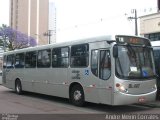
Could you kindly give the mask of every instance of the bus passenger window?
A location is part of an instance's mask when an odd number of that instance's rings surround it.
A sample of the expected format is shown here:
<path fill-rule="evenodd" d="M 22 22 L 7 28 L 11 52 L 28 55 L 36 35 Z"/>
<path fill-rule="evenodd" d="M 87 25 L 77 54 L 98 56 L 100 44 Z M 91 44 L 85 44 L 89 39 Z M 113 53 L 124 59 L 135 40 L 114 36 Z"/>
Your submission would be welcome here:
<path fill-rule="evenodd" d="M 96 76 L 98 76 L 98 50 L 92 50 L 91 55 L 91 69 L 92 73 Z"/>
<path fill-rule="evenodd" d="M 69 48 L 67 47 L 63 47 L 65 48 L 54 48 L 52 51 L 52 67 L 57 68 L 55 67 L 60 68 L 67 68 L 69 64 Z"/>
<path fill-rule="evenodd" d="M 7 65 L 6 63 L 7 67 L 8 68 L 14 68 L 15 56 L 13 55 L 8 55 L 7 58 Z"/>
<path fill-rule="evenodd" d="M 46 68 L 50 67 L 51 63 L 51 50 L 49 49 L 47 50 L 42 50 L 38 51 L 37 63 L 37 67 L 42 68 Z"/>
<path fill-rule="evenodd" d="M 5 55 L 3 58 L 3 68 L 6 68 L 6 61 L 7 57 Z"/>
<path fill-rule="evenodd" d="M 109 79 L 109 78 L 111 74 L 111 63 L 110 52 L 107 50 L 101 50 L 100 53 L 100 64 L 99 68 L 100 66 L 99 71 L 99 75 L 100 79 L 105 80 Z"/>
<path fill-rule="evenodd" d="M 88 62 L 89 58 L 88 60 L 89 56 L 88 58 L 89 54 L 88 55 L 89 50 L 89 45 L 87 44 L 84 44 L 80 45 L 75 45 L 71 47 L 71 67 L 87 67 L 88 66 Z"/>
<path fill-rule="evenodd" d="M 28 68 L 35 68 L 36 66 L 36 58 L 37 52 L 35 51 L 31 51 L 33 52 L 27 52 L 25 56 L 25 67 Z"/>
<path fill-rule="evenodd" d="M 15 68 L 24 68 L 24 53 L 18 53 L 20 54 L 16 54 L 15 61 Z"/>

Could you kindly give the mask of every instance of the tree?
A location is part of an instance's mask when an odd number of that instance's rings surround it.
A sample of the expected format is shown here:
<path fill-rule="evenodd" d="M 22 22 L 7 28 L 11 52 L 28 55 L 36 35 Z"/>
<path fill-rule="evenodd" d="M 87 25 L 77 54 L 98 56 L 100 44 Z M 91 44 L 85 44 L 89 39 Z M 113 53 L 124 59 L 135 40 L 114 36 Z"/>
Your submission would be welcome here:
<path fill-rule="evenodd" d="M 3 43 L 4 48 L 8 48 L 9 50 L 20 49 L 32 46 L 36 46 L 37 45 L 36 41 L 33 37 L 29 36 L 28 36 L 25 34 L 21 32 L 11 28 L 5 25 L 2 25 L 2 27 L 0 27 L 0 45 L 2 45 Z"/>

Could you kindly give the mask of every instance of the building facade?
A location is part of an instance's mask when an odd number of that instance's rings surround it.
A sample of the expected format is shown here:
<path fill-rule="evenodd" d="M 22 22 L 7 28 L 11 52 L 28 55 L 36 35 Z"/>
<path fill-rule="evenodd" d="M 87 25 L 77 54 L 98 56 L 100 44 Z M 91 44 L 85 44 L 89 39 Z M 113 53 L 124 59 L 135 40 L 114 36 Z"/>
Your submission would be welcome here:
<path fill-rule="evenodd" d="M 140 35 L 141 35 L 150 39 L 153 44 L 154 42 L 157 46 L 157 43 L 160 43 L 160 0 L 157 0 L 157 13 L 147 15 L 140 17 Z"/>
<path fill-rule="evenodd" d="M 49 13 L 51 8 L 49 8 L 50 6 L 50 1 L 48 0 L 10 0 L 10 25 L 12 28 L 22 32 L 23 33 L 36 39 L 38 44 L 38 45 L 42 45 L 47 44 L 53 42 L 55 42 L 55 40 L 52 40 L 53 33 L 50 33 L 50 31 L 52 31 L 57 32 L 54 30 L 50 30 L 50 25 L 54 24 L 55 21 L 51 23 L 49 19 L 50 14 L 55 14 L 54 11 L 51 13 Z M 54 19 L 56 18 L 51 18 Z M 48 41 L 50 40 L 51 42 Z"/>
<path fill-rule="evenodd" d="M 156 13 L 140 17 L 140 35 L 141 35 L 148 38 L 152 41 L 160 41 L 160 12 L 158 12 Z"/>

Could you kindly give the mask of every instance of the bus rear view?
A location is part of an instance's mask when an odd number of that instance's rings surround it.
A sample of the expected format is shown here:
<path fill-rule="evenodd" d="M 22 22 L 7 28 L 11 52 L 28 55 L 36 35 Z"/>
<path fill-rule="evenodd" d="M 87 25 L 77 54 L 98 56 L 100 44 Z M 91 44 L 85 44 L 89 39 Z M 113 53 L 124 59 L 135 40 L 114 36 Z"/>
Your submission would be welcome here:
<path fill-rule="evenodd" d="M 155 69 L 153 57 L 153 51 L 151 47 L 151 45 L 148 39 L 136 37 L 126 36 L 116 36 L 116 43 L 113 48 L 113 56 L 115 59 L 115 73 L 114 92 L 114 96 L 113 105 L 131 104 L 134 103 L 142 103 L 152 101 L 154 101 L 156 97 L 157 88 L 156 84 Z"/>

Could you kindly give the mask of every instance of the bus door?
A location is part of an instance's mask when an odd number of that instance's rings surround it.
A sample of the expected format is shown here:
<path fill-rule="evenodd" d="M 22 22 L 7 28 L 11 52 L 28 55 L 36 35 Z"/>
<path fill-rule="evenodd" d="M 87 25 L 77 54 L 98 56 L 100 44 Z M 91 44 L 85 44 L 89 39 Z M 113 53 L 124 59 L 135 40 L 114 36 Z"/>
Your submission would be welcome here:
<path fill-rule="evenodd" d="M 111 99 L 112 87 L 110 79 L 111 75 L 111 61 L 110 50 L 106 49 L 103 49 L 99 50 L 99 96 L 102 104 L 103 103 L 109 104 L 111 103 Z"/>

